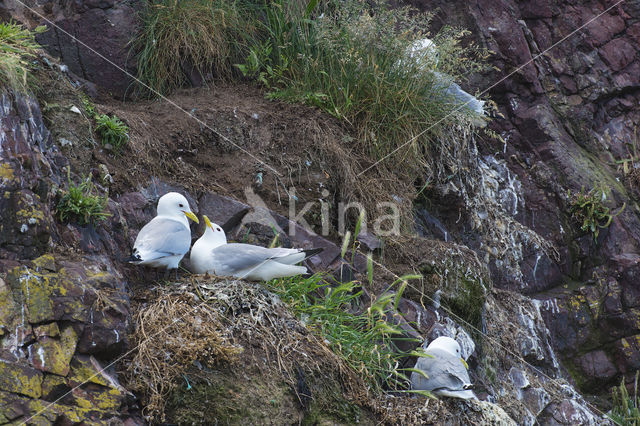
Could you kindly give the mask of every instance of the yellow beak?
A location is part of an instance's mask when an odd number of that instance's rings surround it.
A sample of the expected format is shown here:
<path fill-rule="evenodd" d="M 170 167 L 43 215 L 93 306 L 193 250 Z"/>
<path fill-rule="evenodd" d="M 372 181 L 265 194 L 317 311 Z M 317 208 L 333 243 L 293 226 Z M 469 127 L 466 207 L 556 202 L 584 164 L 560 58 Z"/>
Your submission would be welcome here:
<path fill-rule="evenodd" d="M 469 369 L 469 367 L 467 363 L 464 359 L 464 358 L 461 357 L 460 359 L 467 370 Z"/>
<path fill-rule="evenodd" d="M 212 224 L 209 219 L 206 215 L 203 215 L 203 218 L 205 222 L 206 226 L 211 227 L 209 228 L 213 229 Z"/>
<path fill-rule="evenodd" d="M 199 221 L 196 215 L 191 212 L 183 211 L 184 214 L 190 219 L 197 223 L 199 223 Z"/>

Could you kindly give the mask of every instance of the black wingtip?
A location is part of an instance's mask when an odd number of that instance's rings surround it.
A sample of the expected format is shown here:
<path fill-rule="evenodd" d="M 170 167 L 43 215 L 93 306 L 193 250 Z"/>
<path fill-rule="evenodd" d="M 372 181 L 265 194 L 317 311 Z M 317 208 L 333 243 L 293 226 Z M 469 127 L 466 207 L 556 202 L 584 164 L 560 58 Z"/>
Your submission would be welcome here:
<path fill-rule="evenodd" d="M 132 254 L 128 257 L 121 260 L 124 262 L 131 263 L 134 263 L 142 261 L 142 260 L 139 254 Z"/>
<path fill-rule="evenodd" d="M 323 248 L 312 248 L 314 249 L 303 250 L 303 251 L 305 254 L 305 259 L 309 258 L 323 251 L 325 249 Z"/>

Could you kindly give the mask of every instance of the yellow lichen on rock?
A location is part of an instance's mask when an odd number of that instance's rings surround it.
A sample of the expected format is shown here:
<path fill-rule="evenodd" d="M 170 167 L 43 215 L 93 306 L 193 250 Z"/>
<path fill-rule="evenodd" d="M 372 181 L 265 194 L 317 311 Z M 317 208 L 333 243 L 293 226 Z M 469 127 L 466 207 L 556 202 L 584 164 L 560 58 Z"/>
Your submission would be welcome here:
<path fill-rule="evenodd" d="M 0 182 L 3 183 L 6 181 L 12 181 L 14 178 L 14 172 L 10 165 L 7 163 L 0 163 Z"/>
<path fill-rule="evenodd" d="M 28 396 L 34 398 L 39 398 L 42 394 L 42 384 L 43 378 L 42 373 L 34 369 L 15 363 L 10 363 L 0 359 L 0 390 L 2 390 Z"/>
<path fill-rule="evenodd" d="M 50 254 L 45 254 L 33 260 L 32 262 L 35 268 L 40 271 L 44 270 L 53 271 L 57 270 L 56 262 L 54 256 Z"/>
<path fill-rule="evenodd" d="M 29 323 L 40 323 L 55 320 L 49 286 L 49 277 L 45 275 L 35 272 L 26 267 L 14 268 L 10 273 L 18 282 L 22 291 L 23 301 L 27 308 Z"/>
<path fill-rule="evenodd" d="M 97 368 L 97 360 L 92 357 L 76 357 L 71 368 L 68 378 L 70 385 L 75 386 L 87 382 L 96 384 L 107 387 L 111 384 L 104 376 L 102 372 Z"/>
<path fill-rule="evenodd" d="M 59 340 L 48 337 L 42 337 L 35 343 L 29 347 L 29 358 L 32 364 L 40 370 L 60 375 L 65 376 L 69 373 L 71 360 L 75 352 L 78 337 L 73 327 L 69 326 L 62 330 Z"/>

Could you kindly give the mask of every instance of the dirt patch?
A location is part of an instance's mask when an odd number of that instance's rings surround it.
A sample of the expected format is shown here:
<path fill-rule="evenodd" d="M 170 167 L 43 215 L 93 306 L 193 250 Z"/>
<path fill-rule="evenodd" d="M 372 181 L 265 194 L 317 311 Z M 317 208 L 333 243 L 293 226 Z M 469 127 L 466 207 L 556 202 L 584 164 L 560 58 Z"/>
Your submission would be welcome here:
<path fill-rule="evenodd" d="M 310 224 L 320 224 L 320 199 L 330 205 L 330 213 L 337 223 L 338 202 L 358 201 L 374 211 L 376 202 L 399 200 L 402 208 L 409 210 L 412 201 L 413 185 L 383 169 L 368 172 L 365 179 L 357 177 L 357 173 L 368 165 L 367 160 L 352 149 L 355 145 L 346 128 L 336 120 L 313 108 L 266 100 L 258 88 L 242 85 L 220 85 L 207 89 L 190 89 L 181 91 L 171 97 L 170 102 L 180 107 L 183 111 L 165 100 L 124 103 L 111 101 L 96 106 L 101 113 L 115 114 L 129 125 L 131 139 L 120 155 L 115 156 L 101 149 L 94 149 L 95 161 L 106 164 L 114 181 L 110 193 L 117 194 L 148 185 L 153 177 L 180 184 L 196 195 L 211 191 L 246 200 L 245 189 L 252 188 L 270 208 L 288 216 L 290 197 L 296 200 L 297 212 L 308 202 L 315 203 L 305 217 Z"/>

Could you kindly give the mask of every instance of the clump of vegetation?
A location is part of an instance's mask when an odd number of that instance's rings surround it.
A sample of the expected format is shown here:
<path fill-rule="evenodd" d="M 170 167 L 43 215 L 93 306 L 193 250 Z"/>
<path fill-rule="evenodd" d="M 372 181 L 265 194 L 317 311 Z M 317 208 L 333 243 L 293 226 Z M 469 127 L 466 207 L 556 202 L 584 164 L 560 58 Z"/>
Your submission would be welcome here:
<path fill-rule="evenodd" d="M 71 181 L 69 169 L 68 172 L 68 189 L 62 195 L 56 207 L 56 212 L 59 219 L 64 222 L 71 220 L 77 221 L 81 226 L 106 219 L 111 214 L 106 211 L 108 200 L 108 196 L 102 197 L 96 194 L 96 189 L 89 176 L 82 179 L 80 184 L 76 185 Z"/>
<path fill-rule="evenodd" d="M 373 389 L 391 388 L 396 389 L 402 388 L 408 380 L 403 369 L 399 367 L 400 360 L 408 356 L 420 356 L 417 352 L 408 353 L 397 351 L 391 339 L 402 335 L 402 330 L 397 326 L 387 321 L 387 314 L 396 307 L 402 294 L 405 284 L 395 293 L 387 293 L 373 301 L 368 307 L 359 306 L 362 291 L 356 282 L 344 283 L 334 288 L 320 275 L 315 275 L 310 278 L 296 277 L 272 281 L 269 285 L 269 289 L 277 293 L 310 328 L 315 330 L 328 342 L 331 349 L 362 375 Z M 393 284 L 403 283 L 399 281 Z"/>
<path fill-rule="evenodd" d="M 42 26 L 37 27 L 33 30 L 29 30 L 18 24 L 12 21 L 7 22 L 0 22 L 0 81 L 12 89 L 24 91 L 27 87 L 29 71 L 31 67 L 29 60 L 35 57 L 37 51 L 40 47 L 35 40 L 35 35 L 46 31 L 46 27 Z"/>
<path fill-rule="evenodd" d="M 625 385 L 623 377 L 620 385 L 618 387 L 614 387 L 612 393 L 613 403 L 613 407 L 608 416 L 613 420 L 616 425 L 625 426 L 640 426 L 640 398 L 638 395 L 638 382 L 640 371 L 636 372 L 634 387 L 634 395 L 630 396 Z"/>
<path fill-rule="evenodd" d="M 609 207 L 604 204 L 606 200 L 606 191 L 604 185 L 597 185 L 586 193 L 584 187 L 577 193 L 572 194 L 569 189 L 568 194 L 570 202 L 570 207 L 569 212 L 572 216 L 580 225 L 580 230 L 591 232 L 596 242 L 601 228 L 602 229 L 606 228 L 611 224 L 612 220 L 624 210 L 626 203 L 614 214 Z"/>
<path fill-rule="evenodd" d="M 148 3 L 142 14 L 141 31 L 132 43 L 133 53 L 137 55 L 138 78 L 152 90 L 164 94 L 188 83 L 188 75 L 192 70 L 204 77 L 211 73 L 215 77 L 222 78 L 230 76 L 233 70 L 232 64 L 237 61 L 240 50 L 244 43 L 255 31 L 250 14 L 242 8 L 240 2 L 224 0 L 162 0 Z M 140 88 L 141 92 L 151 95 L 146 88 Z"/>
<path fill-rule="evenodd" d="M 95 131 L 102 143 L 102 145 L 117 153 L 128 142 L 129 138 L 128 132 L 129 128 L 116 116 L 109 116 L 105 114 L 95 115 L 97 125 Z"/>
<path fill-rule="evenodd" d="M 145 411 L 153 419 L 156 414 L 163 413 L 166 395 L 179 384 L 175 379 L 182 376 L 196 360 L 208 367 L 231 361 L 242 350 L 229 342 L 223 331 L 224 327 L 217 312 L 202 305 L 194 306 L 192 301 L 182 297 L 164 297 L 141 310 L 136 317 L 136 353 L 129 366 L 130 384 L 135 390 L 146 392 Z"/>
<path fill-rule="evenodd" d="M 254 77 L 270 88 L 269 97 L 314 105 L 352 125 L 365 152 L 375 159 L 394 153 L 404 143 L 412 141 L 397 154 L 411 170 L 437 169 L 433 146 L 441 144 L 441 134 L 463 118 L 473 118 L 470 110 L 463 108 L 445 92 L 447 84 L 439 80 L 445 75 L 451 79 L 462 80 L 471 73 L 483 70 L 486 52 L 472 45 L 464 47 L 461 41 L 468 32 L 447 27 L 433 38 L 434 45 L 409 55 L 418 40 L 426 38 L 430 16 L 409 8 L 391 8 L 384 2 L 374 1 L 371 6 L 364 2 L 351 1 L 318 5 L 315 0 L 306 4 L 278 0 L 267 3 L 262 12 L 263 38 L 252 46 L 246 62 L 239 67 L 246 74 Z"/>

